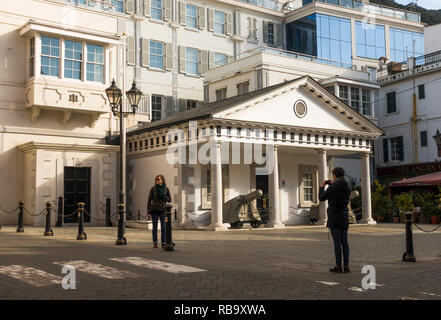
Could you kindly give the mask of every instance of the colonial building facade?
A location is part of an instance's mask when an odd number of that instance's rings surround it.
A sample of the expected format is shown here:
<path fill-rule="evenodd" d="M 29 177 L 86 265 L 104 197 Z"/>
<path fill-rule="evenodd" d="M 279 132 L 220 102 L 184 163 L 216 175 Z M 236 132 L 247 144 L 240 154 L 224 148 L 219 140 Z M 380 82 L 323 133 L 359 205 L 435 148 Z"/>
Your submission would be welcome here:
<path fill-rule="evenodd" d="M 0 12 L 0 33 L 2 40 L 0 75 L 0 164 L 2 168 L 1 178 L 9 183 L 0 186 L 0 205 L 7 210 L 16 206 L 18 201 L 25 200 L 25 209 L 34 214 L 44 209 L 45 201 L 54 201 L 63 196 L 70 212 L 78 201 L 85 201 L 92 224 L 103 224 L 105 199 L 109 196 L 115 209 L 118 180 L 118 147 L 111 144 L 109 138 L 123 130 L 113 116 L 104 92 L 113 78 L 122 90 L 126 91 L 134 80 L 144 94 L 135 117 L 128 117 L 126 126 L 135 129 L 151 122 L 162 121 L 207 103 L 262 89 L 309 74 L 330 92 L 370 121 L 375 122 L 378 115 L 376 109 L 378 86 L 375 82 L 377 60 L 381 55 L 393 61 L 404 61 L 408 39 L 417 43 L 415 53 L 422 53 L 423 25 L 418 14 L 382 7 L 359 1 L 263 1 L 209 0 L 203 1 L 147 0 L 24 0 L 7 2 Z M 27 216 L 25 223 L 42 225 L 42 218 Z M 16 217 L 1 215 L 0 223 L 15 223 Z M 127 176 L 122 172 L 124 183 L 135 169 L 130 164 Z M 141 200 L 127 198 L 133 204 Z M 132 213 L 138 209 L 134 206 L 129 208 Z M 350 158 L 358 153 L 348 152 Z M 236 79 L 231 82 L 233 71 Z"/>

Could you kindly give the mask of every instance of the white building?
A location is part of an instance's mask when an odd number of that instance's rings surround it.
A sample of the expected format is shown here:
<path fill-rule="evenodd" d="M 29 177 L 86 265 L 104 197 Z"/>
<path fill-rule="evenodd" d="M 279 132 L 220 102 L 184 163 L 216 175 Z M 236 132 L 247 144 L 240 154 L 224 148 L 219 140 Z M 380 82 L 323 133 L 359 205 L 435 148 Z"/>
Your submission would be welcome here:
<path fill-rule="evenodd" d="M 408 64 L 394 66 L 398 71 L 386 68 L 379 73 L 379 83 L 381 84 L 380 101 L 379 126 L 385 131 L 385 136 L 378 140 L 376 146 L 376 162 L 379 178 L 385 181 L 398 180 L 402 178 L 441 170 L 438 162 L 441 156 L 441 149 L 434 138 L 441 128 L 440 114 L 439 110 L 441 74 L 441 50 L 413 59 L 409 59 Z"/>
<path fill-rule="evenodd" d="M 7 2 L 0 12 L 0 34 L 2 41 L 0 73 L 0 164 L 2 168 L 1 179 L 10 183 L 0 186 L 0 206 L 5 209 L 15 208 L 19 200 L 24 200 L 26 209 L 33 213 L 39 213 L 47 202 L 62 196 L 66 199 L 66 213 L 74 210 L 76 201 L 84 200 L 91 215 L 91 223 L 103 224 L 105 197 L 112 198 L 112 208 L 116 208 L 118 147 L 106 143 L 108 137 L 120 133 L 119 123 L 112 115 L 104 92 L 113 78 L 122 90 L 126 91 L 134 80 L 144 94 L 136 116 L 128 118 L 127 127 L 165 119 L 214 99 L 219 88 L 231 79 L 230 71 L 241 72 L 235 79 L 251 77 L 239 87 L 218 91 L 219 98 L 231 97 L 239 93 L 260 89 L 309 74 L 372 122 L 376 120 L 375 104 L 376 96 L 375 71 L 379 55 L 395 61 L 405 61 L 408 34 L 417 43 L 416 52 L 422 54 L 423 25 L 418 14 L 354 1 L 323 1 L 219 0 L 193 1 L 159 0 L 22 0 Z M 43 225 L 43 218 L 27 216 L 24 223 Z M 0 223 L 17 223 L 14 216 L 0 215 Z M 129 204 L 139 201 L 128 195 Z"/>
<path fill-rule="evenodd" d="M 432 53 L 441 50 L 441 40 L 439 36 L 439 35 L 441 31 L 441 24 L 436 24 L 438 25 L 427 26 L 424 28 L 425 48 L 425 53 Z"/>

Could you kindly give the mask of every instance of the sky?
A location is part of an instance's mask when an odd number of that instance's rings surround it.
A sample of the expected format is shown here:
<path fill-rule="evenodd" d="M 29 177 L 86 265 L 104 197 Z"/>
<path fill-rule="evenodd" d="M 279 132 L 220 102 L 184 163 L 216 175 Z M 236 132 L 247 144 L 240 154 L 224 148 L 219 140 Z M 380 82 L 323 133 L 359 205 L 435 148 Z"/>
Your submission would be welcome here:
<path fill-rule="evenodd" d="M 441 0 L 419 0 L 418 3 L 419 6 L 428 9 L 441 9 Z M 405 5 L 406 5 L 412 2 L 412 0 L 395 0 L 395 2 Z"/>

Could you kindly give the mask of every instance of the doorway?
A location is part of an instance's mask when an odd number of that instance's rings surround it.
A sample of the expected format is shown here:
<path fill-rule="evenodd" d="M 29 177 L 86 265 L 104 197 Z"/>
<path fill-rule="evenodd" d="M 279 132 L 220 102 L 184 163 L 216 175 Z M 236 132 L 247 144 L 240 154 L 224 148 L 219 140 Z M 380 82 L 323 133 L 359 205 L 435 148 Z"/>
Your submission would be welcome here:
<path fill-rule="evenodd" d="M 78 202 L 85 202 L 85 211 L 88 212 L 84 214 L 84 222 L 90 223 L 90 179 L 91 167 L 64 167 L 64 223 L 78 223 L 78 214 L 70 215 L 76 211 Z"/>

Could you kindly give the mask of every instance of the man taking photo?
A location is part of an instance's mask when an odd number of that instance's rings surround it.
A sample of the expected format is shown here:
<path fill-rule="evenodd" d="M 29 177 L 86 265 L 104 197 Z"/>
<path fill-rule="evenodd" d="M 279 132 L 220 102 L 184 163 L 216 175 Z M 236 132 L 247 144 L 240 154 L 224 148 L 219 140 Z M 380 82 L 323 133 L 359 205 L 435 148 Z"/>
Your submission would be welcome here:
<path fill-rule="evenodd" d="M 320 186 L 319 193 L 319 201 L 328 201 L 328 206 L 327 213 L 328 217 L 326 226 L 329 228 L 333 239 L 336 262 L 336 266 L 329 271 L 339 273 L 349 273 L 349 255 L 348 232 L 349 225 L 348 206 L 351 189 L 344 177 L 345 173 L 344 168 L 337 167 L 332 170 L 333 177 L 333 181 L 323 181 Z M 329 183 L 329 187 L 325 190 L 325 185 Z M 342 266 L 342 251 L 343 253 L 343 269 Z"/>

